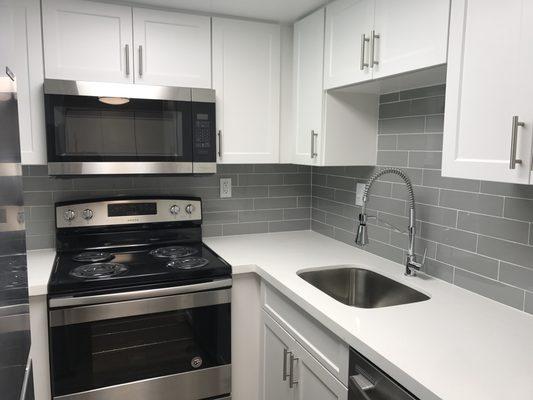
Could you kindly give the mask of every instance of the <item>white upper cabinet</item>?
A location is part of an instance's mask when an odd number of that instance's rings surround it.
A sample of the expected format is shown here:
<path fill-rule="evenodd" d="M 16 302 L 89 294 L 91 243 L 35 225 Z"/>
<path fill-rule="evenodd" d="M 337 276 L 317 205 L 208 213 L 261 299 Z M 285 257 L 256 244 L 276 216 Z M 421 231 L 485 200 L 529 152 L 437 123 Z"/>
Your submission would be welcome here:
<path fill-rule="evenodd" d="M 374 37 L 370 39 L 374 42 L 373 57 L 370 61 L 374 79 L 397 74 L 446 63 L 450 0 L 375 0 Z"/>
<path fill-rule="evenodd" d="M 135 76 L 135 83 L 169 86 L 183 86 L 188 87 L 211 88 L 211 18 L 207 17 L 138 8 L 133 8 L 133 15 Z"/>
<path fill-rule="evenodd" d="M 279 25 L 213 17 L 213 87 L 216 91 L 217 101 L 217 128 L 219 132 L 219 163 L 279 163 L 280 93 L 280 29 Z"/>
<path fill-rule="evenodd" d="M 40 0 L 16 0 L 14 10 L 14 29 L 16 46 L 14 50 L 14 65 L 10 66 L 14 71 L 17 77 L 18 111 L 21 154 L 21 163 L 26 164 L 47 164 L 43 92 L 42 87 L 44 78 L 43 73 L 43 61 L 42 46 Z"/>
<path fill-rule="evenodd" d="M 337 0 L 326 6 L 325 82 L 323 86 L 327 89 L 335 88 L 412 71 L 446 63 L 447 38 L 450 0 Z"/>
<path fill-rule="evenodd" d="M 323 70 L 324 60 L 323 56 L 324 42 L 324 19 L 325 11 L 322 9 L 294 24 L 293 53 L 293 82 L 294 120 L 295 124 L 294 135 L 295 139 L 293 161 L 298 164 L 312 165 L 320 163 L 321 157 L 318 151 L 322 137 L 323 98 Z"/>
<path fill-rule="evenodd" d="M 446 108 L 445 116 L 442 171 L 444 176 L 516 183 L 530 183 L 533 116 L 531 105 L 531 94 L 533 90 L 533 25 L 533 3 L 529 0 L 510 0 L 506 2 L 481 0 L 454 0 L 452 4 L 447 79 Z"/>
<path fill-rule="evenodd" d="M 374 0 L 338 0 L 326 6 L 326 31 L 324 81 L 324 85 L 326 89 L 348 85 L 372 79 L 372 72 L 368 65 L 370 53 L 370 34 L 372 30 L 374 19 Z"/>
<path fill-rule="evenodd" d="M 292 161 L 297 164 L 322 166 L 345 165 L 375 165 L 377 132 L 378 106 L 377 95 L 353 93 L 325 92 L 322 85 L 324 65 L 324 8 L 299 21 L 294 25 L 293 80 L 293 101 L 294 127 L 292 131 L 293 139 L 293 152 Z"/>
<path fill-rule="evenodd" d="M 80 0 L 43 0 L 43 31 L 45 70 L 45 78 L 129 83 L 133 82 L 132 23 L 132 11 L 131 7 Z"/>

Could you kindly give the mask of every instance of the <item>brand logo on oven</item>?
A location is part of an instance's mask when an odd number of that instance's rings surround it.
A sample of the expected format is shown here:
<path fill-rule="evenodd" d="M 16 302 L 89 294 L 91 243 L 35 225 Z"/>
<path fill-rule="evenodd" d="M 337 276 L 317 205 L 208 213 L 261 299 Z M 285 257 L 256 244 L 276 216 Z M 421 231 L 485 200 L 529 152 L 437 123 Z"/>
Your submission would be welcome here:
<path fill-rule="evenodd" d="M 198 357 L 194 357 L 191 361 L 191 366 L 196 369 L 197 368 L 201 367 L 201 366 L 203 363 L 203 359 L 201 357 L 197 356 Z"/>
<path fill-rule="evenodd" d="M 130 222 L 139 222 L 139 218 L 128 218 L 127 221 Z"/>

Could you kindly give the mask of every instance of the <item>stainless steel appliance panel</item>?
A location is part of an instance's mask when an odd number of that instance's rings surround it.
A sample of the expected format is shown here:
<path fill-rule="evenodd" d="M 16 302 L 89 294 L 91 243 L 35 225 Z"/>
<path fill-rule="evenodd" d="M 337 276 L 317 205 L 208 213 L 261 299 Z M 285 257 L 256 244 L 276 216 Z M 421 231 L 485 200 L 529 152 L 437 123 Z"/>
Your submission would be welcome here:
<path fill-rule="evenodd" d="M 54 400 L 146 400 L 152 399 L 163 400 L 196 400 L 210 398 L 225 393 L 231 393 L 231 365 L 226 365 L 222 366 L 210 368 L 198 371 L 184 373 L 149 379 L 67 395 L 53 397 Z M 230 399 L 230 397 L 223 397 L 223 399 Z"/>
<path fill-rule="evenodd" d="M 214 305 L 231 303 L 231 289 L 213 291 L 199 292 L 180 295 L 159 297 L 146 299 L 142 299 L 112 303 L 100 304 L 70 308 L 64 308 L 50 311 L 49 316 L 49 323 L 51 327 L 61 326 L 113 319 L 141 315 L 146 315 L 177 310 L 190 309 Z"/>
<path fill-rule="evenodd" d="M 414 396 L 377 367 L 353 349 L 350 349 L 350 356 L 349 367 L 350 371 L 348 400 L 419 400 Z"/>

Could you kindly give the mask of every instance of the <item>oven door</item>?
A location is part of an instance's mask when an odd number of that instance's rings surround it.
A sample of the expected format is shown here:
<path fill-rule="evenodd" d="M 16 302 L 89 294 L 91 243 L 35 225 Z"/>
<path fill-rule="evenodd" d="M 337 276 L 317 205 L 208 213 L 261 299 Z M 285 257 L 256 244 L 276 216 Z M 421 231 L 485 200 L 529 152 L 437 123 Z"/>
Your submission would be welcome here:
<path fill-rule="evenodd" d="M 55 94 L 45 94 L 46 130 L 49 174 L 54 175 L 139 174 L 192 173 L 193 148 L 192 119 L 192 102 L 188 101 L 128 98 L 123 98 L 124 104 L 112 104 L 121 98 Z"/>
<path fill-rule="evenodd" d="M 72 307 L 49 308 L 52 391 L 53 399 L 93 400 L 128 400 L 139 399 L 166 400 L 175 399 L 178 392 L 180 400 L 196 400 L 230 395 L 231 389 L 231 327 L 230 308 L 231 288 L 220 289 L 147 298 L 150 292 L 159 293 L 160 289 L 137 292 L 140 298 L 135 298 L 136 292 L 91 296 L 87 298 L 71 298 L 67 301 L 79 301 L 82 305 Z M 104 302 L 108 296 L 123 301 Z M 162 294 L 169 294 L 173 288 L 164 288 Z M 178 293 L 183 291 L 183 287 L 177 287 Z M 55 303 L 50 298 L 50 307 Z M 222 285 L 214 281 L 215 286 Z"/>

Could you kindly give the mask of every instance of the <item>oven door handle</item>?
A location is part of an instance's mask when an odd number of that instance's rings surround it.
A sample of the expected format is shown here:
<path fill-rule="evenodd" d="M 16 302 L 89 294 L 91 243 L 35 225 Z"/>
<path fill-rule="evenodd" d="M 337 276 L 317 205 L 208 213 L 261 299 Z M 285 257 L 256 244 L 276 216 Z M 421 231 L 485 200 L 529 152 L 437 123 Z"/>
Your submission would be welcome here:
<path fill-rule="evenodd" d="M 196 292 L 178 295 L 157 297 L 101 304 L 97 304 L 57 309 L 51 309 L 49 312 L 49 323 L 50 327 L 64 326 L 99 321 L 169 312 L 222 305 L 228 305 L 231 301 L 231 289 L 227 288 L 218 290 Z"/>
<path fill-rule="evenodd" d="M 227 279 L 219 279 L 208 282 L 181 286 L 144 290 L 116 293 L 98 295 L 74 297 L 75 296 L 65 297 L 50 298 L 49 305 L 51 309 L 56 308 L 107 303 L 140 299 L 196 292 L 222 288 L 232 287 L 232 279 Z"/>

